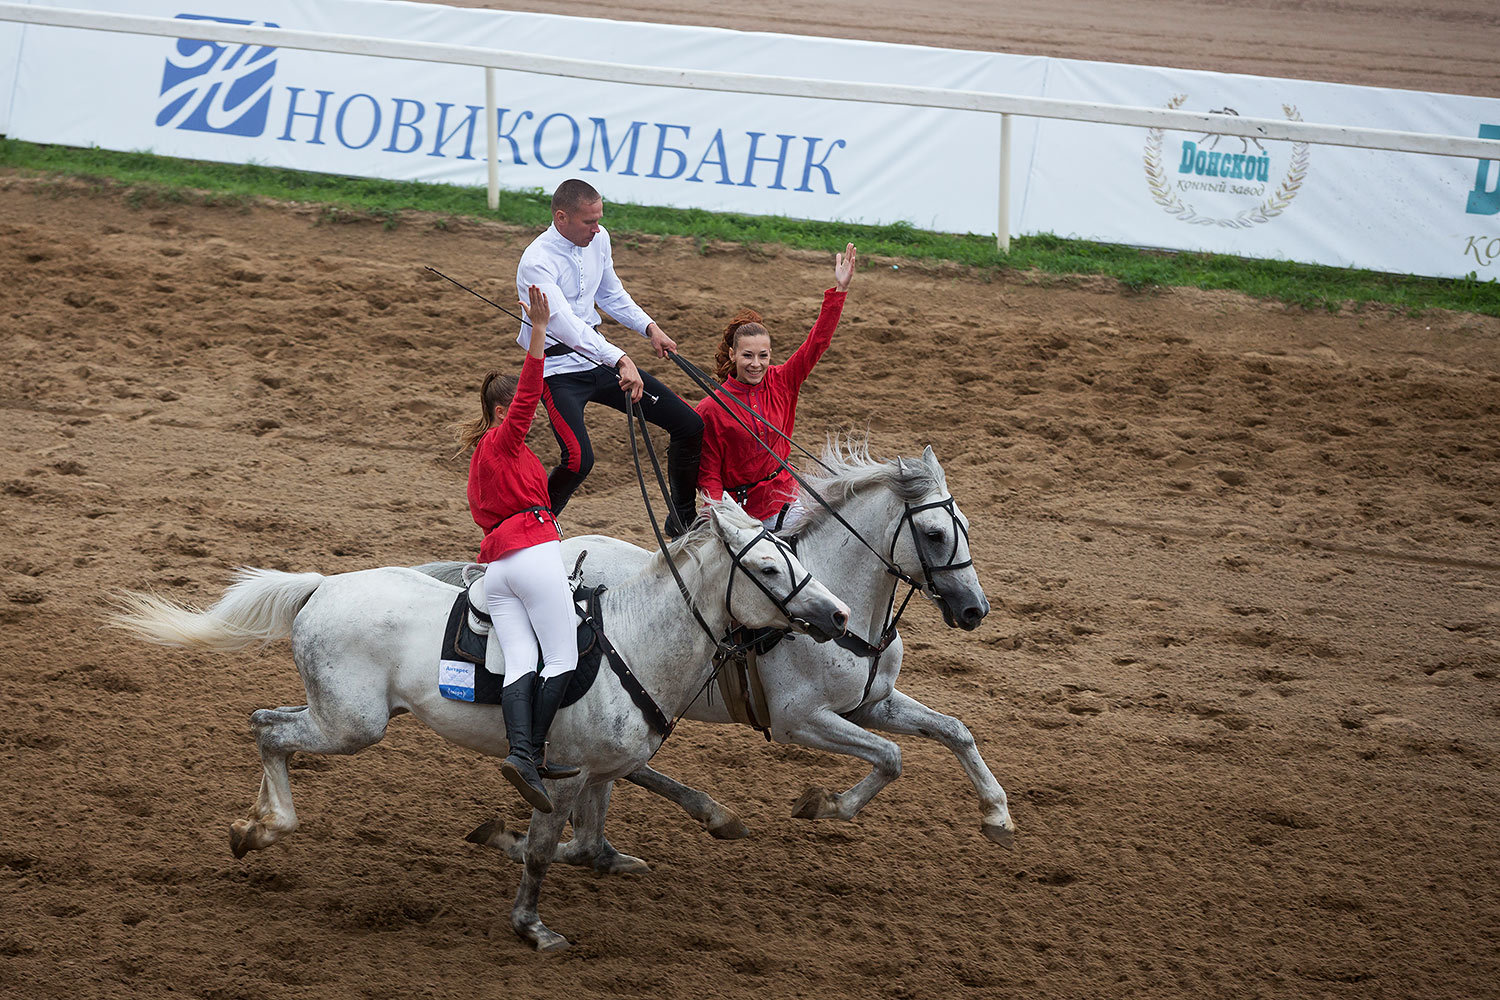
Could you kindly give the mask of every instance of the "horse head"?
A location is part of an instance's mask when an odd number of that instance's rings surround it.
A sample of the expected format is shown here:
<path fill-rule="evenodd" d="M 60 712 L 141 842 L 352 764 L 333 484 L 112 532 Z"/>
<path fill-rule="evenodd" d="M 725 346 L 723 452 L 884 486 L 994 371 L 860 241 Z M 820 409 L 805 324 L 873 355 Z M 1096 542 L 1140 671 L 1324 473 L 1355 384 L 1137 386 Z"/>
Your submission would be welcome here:
<path fill-rule="evenodd" d="M 927 484 L 926 495 L 914 501 L 909 499 L 892 543 L 892 558 L 921 585 L 922 593 L 938 605 L 948 626 L 971 631 L 978 627 L 991 610 L 973 565 L 969 547 L 968 520 L 947 488 L 945 474 L 932 448 L 928 446 L 921 457 L 920 468 L 914 460 L 897 459 L 898 472 L 905 482 Z"/>
<path fill-rule="evenodd" d="M 807 571 L 789 545 L 744 511 L 730 496 L 708 508 L 708 522 L 730 560 L 724 603 L 731 620 L 753 628 L 780 628 L 805 633 L 818 642 L 828 641 L 846 632 L 850 609 Z"/>

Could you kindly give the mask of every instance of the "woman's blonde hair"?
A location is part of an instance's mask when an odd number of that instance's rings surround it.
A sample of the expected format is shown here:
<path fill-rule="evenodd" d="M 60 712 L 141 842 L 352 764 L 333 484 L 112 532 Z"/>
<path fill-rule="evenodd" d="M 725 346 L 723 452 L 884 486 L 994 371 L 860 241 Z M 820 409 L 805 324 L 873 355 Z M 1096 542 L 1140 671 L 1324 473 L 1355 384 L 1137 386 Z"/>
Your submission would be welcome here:
<path fill-rule="evenodd" d="M 761 315 L 752 309 L 742 309 L 730 322 L 724 331 L 715 356 L 715 377 L 722 383 L 735 372 L 733 357 L 738 338 L 745 336 L 768 335 Z"/>
<path fill-rule="evenodd" d="M 458 454 L 474 449 L 488 431 L 498 423 L 497 413 L 507 409 L 515 394 L 519 379 L 514 375 L 492 370 L 486 373 L 480 391 L 481 415 L 457 426 L 456 436 L 460 446 Z"/>

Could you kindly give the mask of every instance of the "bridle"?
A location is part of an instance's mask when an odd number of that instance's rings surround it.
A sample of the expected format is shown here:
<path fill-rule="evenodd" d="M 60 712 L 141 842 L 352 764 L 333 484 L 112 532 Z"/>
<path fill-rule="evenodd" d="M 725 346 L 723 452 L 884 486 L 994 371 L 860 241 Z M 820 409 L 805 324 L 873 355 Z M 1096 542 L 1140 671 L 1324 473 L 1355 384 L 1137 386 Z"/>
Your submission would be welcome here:
<path fill-rule="evenodd" d="M 781 615 L 795 626 L 809 627 L 809 623 L 790 614 L 789 603 L 814 579 L 804 566 L 802 579 L 796 579 L 792 569 L 795 559 L 795 550 L 790 544 L 762 525 L 759 532 L 737 552 L 721 534 L 718 539 L 730 557 L 731 565 L 724 601 L 730 621 L 723 636 L 718 636 L 704 618 L 679 572 L 667 548 L 667 542 L 651 502 L 638 449 L 636 424 L 664 499 L 669 496 L 669 490 L 647 429 L 644 414 L 638 403 L 626 397 L 627 434 L 644 504 L 659 547 L 685 602 L 701 629 L 713 644 L 712 669 L 698 691 L 678 715 L 665 726 L 663 742 L 688 709 L 716 679 L 724 664 L 754 648 L 759 632 L 746 639 L 744 630 L 734 625 L 731 603 L 735 577 L 742 573 L 771 601 Z M 762 540 L 769 540 L 780 556 L 794 586 L 784 595 L 779 595 L 766 586 L 744 562 L 745 556 Z M 773 629 L 783 635 L 787 629 Z"/>
<path fill-rule="evenodd" d="M 955 562 L 961 535 L 967 548 L 968 533 L 956 509 L 956 502 L 951 494 L 941 500 L 915 505 L 903 501 L 903 512 L 893 530 L 886 560 L 888 572 L 909 585 L 899 609 L 895 608 L 895 591 L 894 587 L 885 614 L 886 623 L 878 640 L 873 643 L 849 632 L 833 641 L 838 645 L 859 656 L 871 658 L 870 670 L 861 703 L 868 698 L 875 677 L 878 658 L 889 646 L 896 636 L 900 620 L 912 596 L 920 589 L 941 608 L 947 621 L 952 624 L 955 617 L 945 598 L 938 594 L 934 574 L 942 572 L 959 570 L 972 566 L 972 558 Z M 936 565 L 928 560 L 913 516 L 931 509 L 941 509 L 947 512 L 953 523 L 952 544 L 944 564 Z M 895 548 L 899 541 L 903 524 L 908 527 L 922 573 L 920 582 L 905 573 L 895 561 Z"/>
<path fill-rule="evenodd" d="M 968 533 L 959 517 L 953 497 L 914 506 L 906 502 L 886 553 L 881 553 L 813 488 L 806 479 L 780 456 L 734 412 L 724 397 L 831 473 L 829 466 L 742 402 L 722 391 L 700 367 L 673 351 L 667 355 L 721 408 L 725 411 L 800 484 L 802 490 L 882 562 L 887 573 L 909 586 L 899 609 L 895 609 L 895 588 L 887 605 L 886 624 L 875 644 L 847 631 L 833 640 L 838 646 L 870 660 L 870 671 L 861 704 L 869 695 L 880 656 L 894 640 L 899 622 L 912 596 L 919 590 L 939 605 L 950 625 L 956 620 L 945 599 L 936 593 L 935 573 L 972 567 L 972 558 L 955 563 L 960 533 L 967 544 Z M 637 422 L 663 498 L 670 504 L 668 488 L 638 404 L 627 398 L 626 418 L 633 460 L 646 509 L 659 545 L 681 593 L 698 624 L 715 644 L 714 667 L 702 688 L 712 684 L 724 662 L 755 647 L 766 648 L 763 641 L 770 631 L 784 636 L 787 630 L 757 630 L 736 642 L 733 637 L 747 632 L 732 625 L 723 637 L 716 636 L 703 617 L 666 550 L 666 541 L 650 502 L 636 441 Z M 791 617 L 787 605 L 813 577 L 807 571 L 785 597 L 778 597 L 743 564 L 745 554 L 767 536 L 781 554 L 789 575 L 796 547 L 763 527 L 758 535 L 736 553 L 721 536 L 720 540 L 733 559 L 724 604 L 729 609 L 736 570 L 744 573 L 772 602 L 783 617 L 804 628 L 808 623 Z M 944 565 L 934 565 L 928 561 L 913 516 L 938 507 L 947 511 L 953 523 L 953 542 Z M 903 522 L 908 526 L 923 576 L 919 581 L 893 560 Z M 429 265 L 427 269 L 526 325 L 530 322 Z"/>
<path fill-rule="evenodd" d="M 890 553 L 892 560 L 901 522 L 909 527 L 912 541 L 926 585 L 924 592 L 942 609 L 951 626 L 955 618 L 945 599 L 937 591 L 934 573 L 956 571 L 973 566 L 972 558 L 956 561 L 961 536 L 967 550 L 969 539 L 968 531 L 957 512 L 955 500 L 951 494 L 942 499 L 914 506 L 907 503 L 893 535 Z M 913 516 L 931 509 L 941 509 L 947 513 L 952 523 L 952 541 L 944 565 L 935 565 L 928 560 Z"/>
<path fill-rule="evenodd" d="M 772 603 L 778 611 L 794 625 L 805 629 L 812 626 L 808 621 L 795 617 L 789 610 L 790 603 L 803 588 L 814 579 L 804 566 L 801 580 L 796 579 L 793 567 L 796 553 L 790 544 L 776 535 L 763 525 L 759 532 L 737 552 L 730 547 L 727 541 L 720 539 L 729 553 L 735 569 L 741 571 Z M 785 568 L 787 577 L 795 581 L 794 586 L 783 596 L 779 596 L 762 582 L 759 574 L 745 566 L 743 560 L 746 554 L 765 538 L 772 542 Z M 731 605 L 734 582 L 737 574 L 731 570 L 724 601 L 725 609 L 732 621 L 734 616 Z"/>
<path fill-rule="evenodd" d="M 866 699 L 874 679 L 877 659 L 895 638 L 899 621 L 912 596 L 920 589 L 938 604 L 950 624 L 955 620 L 952 610 L 936 590 L 934 573 L 962 569 L 972 565 L 972 559 L 955 562 L 960 533 L 967 544 L 968 533 L 958 515 L 952 494 L 939 501 L 913 506 L 907 502 L 885 554 L 878 550 L 852 525 L 794 468 L 777 454 L 758 434 L 754 433 L 730 404 L 741 409 L 831 473 L 832 469 L 770 422 L 730 394 L 723 392 L 701 368 L 673 351 L 668 355 L 679 368 L 766 451 L 801 487 L 804 493 L 820 506 L 883 563 L 885 571 L 910 587 L 899 609 L 895 609 L 894 588 L 886 612 L 887 623 L 878 640 L 873 643 L 849 632 L 835 639 L 836 644 L 856 655 L 871 658 L 870 677 L 865 689 Z M 945 565 L 934 565 L 927 560 L 913 518 L 916 513 L 941 507 L 949 513 L 954 525 L 953 543 Z M 905 571 L 893 558 L 903 522 L 909 526 L 922 574 L 920 581 Z"/>

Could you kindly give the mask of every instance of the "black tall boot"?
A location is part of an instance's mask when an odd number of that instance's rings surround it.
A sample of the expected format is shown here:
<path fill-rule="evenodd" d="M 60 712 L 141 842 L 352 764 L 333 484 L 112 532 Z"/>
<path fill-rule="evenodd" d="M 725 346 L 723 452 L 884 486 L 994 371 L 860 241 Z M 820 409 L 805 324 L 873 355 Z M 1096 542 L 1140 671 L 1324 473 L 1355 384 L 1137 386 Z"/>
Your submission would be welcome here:
<path fill-rule="evenodd" d="M 667 479 L 672 501 L 673 511 L 666 524 L 666 531 L 669 537 L 675 538 L 686 532 L 696 518 L 702 436 L 701 432 L 695 435 L 675 437 L 670 440 L 667 452 Z"/>
<path fill-rule="evenodd" d="M 501 702 L 510 754 L 501 763 L 501 772 L 517 789 L 528 803 L 541 812 L 548 813 L 553 812 L 553 805 L 542 784 L 535 763 L 538 744 L 533 732 L 533 692 L 536 681 L 536 673 L 529 673 L 520 679 L 502 688 Z"/>
<path fill-rule="evenodd" d="M 572 670 L 563 674 L 544 679 L 540 683 L 535 693 L 531 730 L 533 742 L 542 760 L 538 770 L 540 775 L 548 779 L 558 779 L 571 777 L 580 773 L 580 768 L 558 763 L 548 763 L 545 758 L 546 735 L 563 698 L 572 675 Z"/>

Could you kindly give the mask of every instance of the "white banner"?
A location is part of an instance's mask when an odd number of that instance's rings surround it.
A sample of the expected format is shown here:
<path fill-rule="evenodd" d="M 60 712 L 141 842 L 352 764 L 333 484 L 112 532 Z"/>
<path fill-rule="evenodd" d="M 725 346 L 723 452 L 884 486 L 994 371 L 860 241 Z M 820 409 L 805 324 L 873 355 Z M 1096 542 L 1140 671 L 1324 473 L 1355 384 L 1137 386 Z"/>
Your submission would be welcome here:
<path fill-rule="evenodd" d="M 23 28 L 19 23 L 0 21 L 0 135 L 11 135 L 9 126 L 14 84 L 19 70 L 21 44 Z"/>
<path fill-rule="evenodd" d="M 1051 121 L 1043 123 L 1019 228 L 1093 240 L 1442 276 L 1496 276 L 1500 232 L 1492 196 L 1476 195 L 1476 160 L 1193 133 Z M 1058 60 L 1048 75 L 1047 97 L 1327 123 L 1392 130 L 1481 136 L 1484 122 L 1500 123 L 1500 100 L 1234 75 Z M 1491 170 L 1487 189 L 1492 192 L 1500 172 Z"/>
<path fill-rule="evenodd" d="M 841 102 L 674 90 L 498 72 L 501 184 L 549 189 L 570 175 L 592 179 L 610 200 L 806 218 L 875 222 L 904 220 L 928 229 L 993 232 L 996 215 L 999 120 L 989 115 Z M 479 185 L 484 183 L 483 71 L 442 65 L 34 26 L 26 29 L 10 133 L 18 138 L 357 175 Z M 1040 94 L 1045 60 L 908 47 L 881 47 L 846 41 L 357 0 L 237 3 L 199 0 L 185 13 L 182 0 L 95 0 L 100 9 L 167 17 L 205 17 L 306 30 L 424 40 L 675 67 L 766 72 L 772 66 L 812 77 L 1003 89 Z M 1033 128 L 1015 129 L 1018 164 L 1028 162 Z"/>
<path fill-rule="evenodd" d="M 498 72 L 501 184 L 549 190 L 569 175 L 589 179 L 612 201 L 869 223 L 903 222 L 938 231 L 993 233 L 997 216 L 999 119 L 996 115 L 850 102 L 690 91 Z M 1442 276 L 1500 275 L 1500 163 L 1023 118 L 1014 120 L 1011 189 L 1016 230 L 1175 249 L 1200 250 Z M 484 185 L 483 70 L 434 64 L 0 22 L 0 58 L 16 53 L 13 74 L 0 61 L 0 128 L 15 138 L 354 175 Z M 1500 100 L 832 39 L 358 0 L 90 0 L 92 8 L 117 12 L 470 45 L 621 63 L 950 88 L 1500 138 Z"/>

